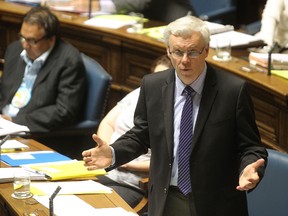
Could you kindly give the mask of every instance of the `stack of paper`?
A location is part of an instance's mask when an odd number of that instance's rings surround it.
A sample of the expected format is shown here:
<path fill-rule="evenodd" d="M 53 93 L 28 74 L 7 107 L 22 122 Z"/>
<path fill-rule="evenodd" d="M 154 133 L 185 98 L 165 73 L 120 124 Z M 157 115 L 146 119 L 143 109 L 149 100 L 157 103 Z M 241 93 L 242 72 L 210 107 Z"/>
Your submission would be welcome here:
<path fill-rule="evenodd" d="M 234 26 L 230 25 L 225 25 L 217 23 L 209 22 L 210 21 L 205 21 L 205 22 L 208 27 L 210 31 L 211 35 L 221 33 L 230 31 L 234 30 Z"/>
<path fill-rule="evenodd" d="M 217 34 L 211 35 L 210 47 L 212 48 L 216 48 L 217 39 L 220 38 L 226 38 L 230 40 L 231 42 L 231 47 L 238 48 L 247 47 L 245 48 L 259 46 L 264 44 L 262 40 L 260 40 L 254 36 L 240 32 L 235 31 L 233 30 L 234 31 L 229 31 Z"/>
<path fill-rule="evenodd" d="M 86 167 L 84 166 L 84 162 L 82 161 L 75 160 L 72 160 L 68 161 L 61 161 L 53 163 L 49 163 L 33 164 L 22 166 L 29 169 L 30 170 L 34 170 L 37 172 L 44 174 L 48 179 L 53 181 L 56 180 L 74 179 L 77 178 L 88 178 L 95 177 L 99 175 L 103 175 L 107 174 L 105 170 L 103 169 L 99 169 L 91 171 L 88 171 Z"/>
<path fill-rule="evenodd" d="M 44 175 L 33 172 L 30 172 L 22 168 L 16 167 L 12 167 L 14 168 L 0 168 L 0 183 L 13 182 L 14 177 L 14 173 L 19 173 L 17 172 L 25 171 L 29 172 L 30 178 L 32 180 L 46 180 L 45 176 Z"/>
<path fill-rule="evenodd" d="M 274 53 L 272 53 L 271 56 L 271 65 L 273 69 L 280 70 L 288 70 L 288 54 Z M 249 57 L 249 62 L 254 65 L 258 65 L 267 68 L 268 66 L 268 53 L 264 53 L 250 52 Z"/>
<path fill-rule="evenodd" d="M 120 28 L 124 26 L 132 25 L 136 22 L 139 17 L 126 15 L 121 15 L 114 14 L 110 15 L 99 15 L 84 22 L 84 24 L 98 27 L 102 27 L 116 29 Z M 149 21 L 146 19 L 144 19 L 144 22 Z"/>

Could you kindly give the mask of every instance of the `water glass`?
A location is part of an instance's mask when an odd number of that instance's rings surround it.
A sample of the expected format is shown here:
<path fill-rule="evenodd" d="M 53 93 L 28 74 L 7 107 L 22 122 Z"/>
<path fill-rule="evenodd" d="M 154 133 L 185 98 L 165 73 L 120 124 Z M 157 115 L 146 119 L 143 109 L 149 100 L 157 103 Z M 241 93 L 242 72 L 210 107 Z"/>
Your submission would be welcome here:
<path fill-rule="evenodd" d="M 216 41 L 216 56 L 217 60 L 222 61 L 227 61 L 231 59 L 231 40 L 228 38 L 218 38 Z"/>
<path fill-rule="evenodd" d="M 30 198 L 32 195 L 30 191 L 30 177 L 29 173 L 25 172 L 19 172 L 14 174 L 14 180 L 13 184 L 14 192 L 12 195 L 14 198 L 19 199 L 23 199 Z"/>

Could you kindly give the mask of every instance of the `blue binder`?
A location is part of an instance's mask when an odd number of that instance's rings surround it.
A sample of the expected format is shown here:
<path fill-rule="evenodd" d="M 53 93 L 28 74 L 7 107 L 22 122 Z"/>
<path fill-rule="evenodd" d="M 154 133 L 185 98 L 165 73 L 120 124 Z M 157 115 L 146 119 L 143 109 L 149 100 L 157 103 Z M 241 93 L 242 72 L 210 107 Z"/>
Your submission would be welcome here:
<path fill-rule="evenodd" d="M 10 153 L 2 154 L 1 159 L 3 162 L 13 167 L 15 166 L 19 166 L 28 164 L 32 164 L 50 162 L 65 161 L 70 160 L 72 159 L 68 157 L 57 152 L 51 151 L 34 151 L 30 152 Z"/>

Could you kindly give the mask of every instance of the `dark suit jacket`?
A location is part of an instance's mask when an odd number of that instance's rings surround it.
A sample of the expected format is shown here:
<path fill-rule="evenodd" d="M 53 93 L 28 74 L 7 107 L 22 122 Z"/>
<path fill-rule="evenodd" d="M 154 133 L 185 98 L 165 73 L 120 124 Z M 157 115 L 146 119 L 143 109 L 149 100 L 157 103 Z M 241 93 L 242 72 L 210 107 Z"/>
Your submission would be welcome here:
<path fill-rule="evenodd" d="M 253 105 L 248 93 L 245 81 L 231 74 L 221 71 L 217 71 L 208 66 L 200 107 L 194 133 L 190 160 L 192 191 L 198 216 L 242 216 L 247 215 L 246 194 L 236 190 L 240 173 L 244 167 L 260 158 L 267 159 L 267 152 L 261 143 L 257 127 L 255 122 Z M 149 216 L 162 216 L 170 181 L 173 158 L 173 117 L 175 77 L 174 70 L 170 70 L 145 76 L 142 81 L 140 94 L 135 113 L 135 126 L 112 145 L 115 150 L 116 166 L 125 163 L 143 153 L 150 147 L 152 151 L 150 170 L 149 193 Z M 259 172 L 261 177 L 264 171 L 264 166 Z"/>
<path fill-rule="evenodd" d="M 83 63 L 79 51 L 69 44 L 59 39 L 55 45 L 49 56 L 44 64 L 35 81 L 32 91 L 32 96 L 30 102 L 18 112 L 17 116 L 13 118 L 13 122 L 27 126 L 33 132 L 52 130 L 74 123 L 78 119 L 82 109 L 85 90 L 86 75 Z M 26 65 L 20 56 L 23 49 L 19 40 L 8 46 L 5 56 L 5 61 L 3 75 L 1 79 L 0 94 L 0 113 L 5 105 L 10 103 L 22 81 Z"/>

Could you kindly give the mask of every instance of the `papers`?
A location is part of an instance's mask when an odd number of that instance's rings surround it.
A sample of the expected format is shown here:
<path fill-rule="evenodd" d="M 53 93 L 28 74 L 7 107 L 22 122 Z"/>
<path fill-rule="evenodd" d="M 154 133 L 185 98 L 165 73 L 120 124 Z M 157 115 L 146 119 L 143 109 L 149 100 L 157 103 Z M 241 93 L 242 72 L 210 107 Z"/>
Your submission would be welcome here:
<path fill-rule="evenodd" d="M 220 33 L 234 30 L 234 26 L 230 25 L 225 25 L 217 23 L 209 22 L 210 21 L 205 21 L 205 22 L 208 27 L 210 31 L 211 35 Z"/>
<path fill-rule="evenodd" d="M 135 16 L 123 15 L 99 15 L 84 22 L 84 24 L 99 27 L 103 27 L 107 28 L 116 29 L 129 25 L 133 25 L 139 18 Z M 144 19 L 144 22 L 148 20 L 146 19 Z"/>
<path fill-rule="evenodd" d="M 227 31 L 227 32 L 211 35 L 210 47 L 212 48 L 216 48 L 216 42 L 218 38 L 225 38 L 230 39 L 231 43 L 231 47 L 237 48 L 244 47 L 249 47 L 263 45 L 263 41 L 261 40 L 260 40 L 254 36 L 240 32 L 234 31 Z"/>
<path fill-rule="evenodd" d="M 51 180 L 63 180 L 67 179 L 84 178 L 95 177 L 95 176 L 107 174 L 105 170 L 101 169 L 90 171 L 84 166 L 84 161 L 71 160 L 69 161 L 61 161 L 53 163 L 32 164 L 23 166 L 23 167 L 31 169 L 44 174 Z"/>
<path fill-rule="evenodd" d="M 13 167 L 15 168 L 0 168 L 0 183 L 13 182 L 14 177 L 14 173 L 20 172 L 25 170 L 23 168 L 19 168 Z M 30 178 L 32 180 L 46 180 L 45 176 L 40 174 L 38 174 L 34 172 L 29 172 Z"/>
<path fill-rule="evenodd" d="M 288 54 L 274 53 L 272 53 L 271 56 L 271 60 L 272 68 L 278 70 L 284 69 L 288 70 Z M 268 53 L 264 53 L 250 52 L 249 57 L 249 62 L 254 65 L 258 65 L 267 68 L 268 66 Z"/>
<path fill-rule="evenodd" d="M 60 185 L 61 189 L 58 194 L 59 195 L 64 195 L 81 194 L 85 194 L 112 193 L 112 189 L 99 183 L 92 180 L 84 180 L 86 181 L 81 181 L 53 182 L 35 182 L 31 183 L 31 192 L 35 195 L 48 195 L 50 196 L 55 190 Z"/>
<path fill-rule="evenodd" d="M 29 149 L 30 148 L 26 145 L 16 140 L 7 140 L 1 147 L 1 151 L 2 153 L 7 152 L 20 151 Z"/>
<path fill-rule="evenodd" d="M 72 160 L 69 158 L 59 153 L 52 151 L 32 151 L 34 152 L 30 152 L 10 153 L 6 153 L 1 156 L 2 161 L 10 165 L 11 166 L 18 166 L 28 164 L 42 163 L 47 162 L 63 161 Z"/>
<path fill-rule="evenodd" d="M 157 26 L 159 27 L 145 28 L 142 30 L 142 33 L 147 35 L 147 36 L 151 37 L 160 41 L 163 41 L 163 34 L 166 27 L 167 26 Z"/>
<path fill-rule="evenodd" d="M 0 118 L 0 136 L 4 136 L 10 134 L 19 134 L 24 132 L 28 132 L 30 131 L 28 127 L 14 123 L 5 119 L 1 117 Z"/>
<path fill-rule="evenodd" d="M 126 216 L 136 216 L 138 215 L 131 212 L 128 212 L 122 208 L 118 207 L 114 208 L 109 208 L 97 209 L 88 204 L 81 199 L 74 195 L 57 195 L 54 200 L 54 213 L 58 216 L 77 216 L 81 215 L 90 216 L 113 216 L 117 215 Z M 36 200 L 47 208 L 49 208 L 49 196 L 33 196 Z M 97 201 L 97 199 L 94 200 Z"/>
<path fill-rule="evenodd" d="M 278 76 L 283 78 L 288 79 L 288 70 L 271 70 L 271 74 Z"/>

